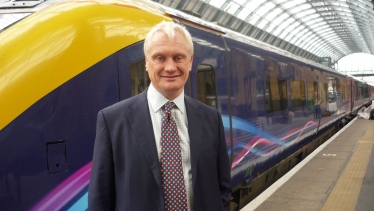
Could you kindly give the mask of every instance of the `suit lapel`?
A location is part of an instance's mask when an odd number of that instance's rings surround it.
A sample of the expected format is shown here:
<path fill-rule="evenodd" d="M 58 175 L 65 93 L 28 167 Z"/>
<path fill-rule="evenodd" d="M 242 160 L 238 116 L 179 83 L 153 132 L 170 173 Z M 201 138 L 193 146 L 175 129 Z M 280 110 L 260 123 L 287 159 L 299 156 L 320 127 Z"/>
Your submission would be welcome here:
<path fill-rule="evenodd" d="M 137 97 L 135 97 L 134 102 L 131 106 L 132 110 L 128 115 L 128 119 L 131 125 L 131 127 L 135 135 L 136 139 L 137 139 L 153 173 L 156 181 L 161 189 L 161 171 L 157 151 L 152 123 L 151 118 L 149 112 L 147 97 L 147 90 L 146 90 Z"/>
<path fill-rule="evenodd" d="M 200 146 L 202 141 L 203 141 L 202 136 L 204 121 L 202 112 L 198 109 L 198 104 L 192 99 L 186 96 L 185 98 L 185 102 L 188 120 L 188 130 L 190 142 L 191 165 L 193 184 L 195 184 L 196 175 L 197 171 L 197 167 L 198 159 L 200 154 L 201 148 Z"/>

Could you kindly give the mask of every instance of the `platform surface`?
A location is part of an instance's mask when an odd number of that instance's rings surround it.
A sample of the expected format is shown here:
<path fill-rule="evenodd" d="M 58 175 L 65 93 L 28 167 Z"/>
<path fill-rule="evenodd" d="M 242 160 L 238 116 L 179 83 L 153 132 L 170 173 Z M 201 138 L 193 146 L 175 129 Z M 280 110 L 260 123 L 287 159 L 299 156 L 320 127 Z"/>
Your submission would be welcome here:
<path fill-rule="evenodd" d="M 321 211 L 374 211 L 374 154 L 373 150 L 374 140 L 374 121 L 360 118 L 355 118 L 351 122 L 318 148 L 293 169 L 270 187 L 240 211 L 261 211 L 265 210 L 272 211 L 277 211 L 281 210 L 288 211 Z"/>

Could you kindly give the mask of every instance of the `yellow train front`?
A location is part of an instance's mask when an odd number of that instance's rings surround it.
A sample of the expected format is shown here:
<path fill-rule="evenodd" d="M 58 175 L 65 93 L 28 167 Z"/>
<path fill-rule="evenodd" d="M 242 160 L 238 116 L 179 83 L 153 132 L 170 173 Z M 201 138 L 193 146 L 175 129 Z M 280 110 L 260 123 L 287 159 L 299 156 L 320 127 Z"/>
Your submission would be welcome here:
<path fill-rule="evenodd" d="M 20 15 L 24 18 L 1 31 L 0 38 L 0 210 L 86 210 L 86 201 L 95 132 L 96 116 L 99 110 L 120 100 L 132 96 L 131 89 L 132 80 L 129 76 L 128 66 L 143 57 L 142 41 L 149 30 L 158 22 L 171 20 L 149 4 L 133 1 L 68 1 L 58 2 L 46 7 L 39 5 L 40 11 L 14 14 L 9 15 Z M 6 15 L 6 10 L 1 10 Z"/>
<path fill-rule="evenodd" d="M 185 26 L 193 36 L 195 52 L 193 66 L 185 88 L 185 94 L 219 110 L 222 115 L 228 151 L 232 164 L 233 210 L 237 210 L 279 178 L 322 143 L 315 139 L 330 133 L 337 126 L 345 122 L 345 118 L 370 102 L 369 90 L 373 93 L 373 88 L 363 82 L 314 63 L 212 24 L 147 1 L 114 0 L 102 1 L 67 1 L 50 0 L 45 1 L 31 1 L 26 4 L 36 4 L 28 8 L 21 4 L 18 8 L 0 9 L 0 20 L 17 16 L 21 19 L 0 30 L 0 210 L 87 210 L 87 195 L 95 134 L 96 116 L 99 110 L 144 91 L 150 82 L 145 69 L 143 41 L 149 30 L 160 21 L 175 21 Z M 316 101 L 321 102 L 317 109 L 315 105 Z"/>

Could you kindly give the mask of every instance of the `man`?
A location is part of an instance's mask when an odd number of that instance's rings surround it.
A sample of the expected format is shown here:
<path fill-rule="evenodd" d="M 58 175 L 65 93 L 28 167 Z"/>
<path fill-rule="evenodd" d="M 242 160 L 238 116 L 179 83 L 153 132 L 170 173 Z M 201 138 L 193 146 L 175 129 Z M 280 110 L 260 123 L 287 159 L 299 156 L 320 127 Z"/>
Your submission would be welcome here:
<path fill-rule="evenodd" d="M 221 116 L 216 110 L 184 95 L 184 86 L 191 70 L 193 58 L 193 45 L 191 36 L 186 29 L 175 23 L 162 22 L 153 28 L 146 37 L 144 44 L 146 67 L 151 83 L 150 87 L 137 96 L 122 101 L 99 112 L 98 117 L 92 169 L 89 188 L 88 209 L 94 210 L 156 211 L 167 210 L 212 211 L 229 210 L 231 194 L 231 183 L 230 168 Z"/>

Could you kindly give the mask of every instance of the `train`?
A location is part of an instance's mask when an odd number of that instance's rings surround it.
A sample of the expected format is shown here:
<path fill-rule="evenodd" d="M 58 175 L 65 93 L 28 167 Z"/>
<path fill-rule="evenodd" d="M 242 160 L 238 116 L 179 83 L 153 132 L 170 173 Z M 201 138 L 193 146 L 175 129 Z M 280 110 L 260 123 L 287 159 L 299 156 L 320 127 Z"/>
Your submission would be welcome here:
<path fill-rule="evenodd" d="M 87 198 L 95 135 L 96 119 L 98 111 L 115 103 L 143 92 L 150 83 L 145 67 L 143 44 L 146 35 L 154 25 L 162 21 L 172 21 L 184 26 L 192 34 L 195 49 L 193 66 L 184 90 L 185 94 L 217 109 L 222 115 L 229 158 L 231 163 L 232 191 L 231 210 L 239 210 L 303 159 L 355 116 L 360 108 L 370 105 L 374 95 L 374 87 L 361 80 L 292 54 L 217 25 L 150 1 L 112 0 L 105 1 L 94 0 L 46 1 L 33 1 L 15 8 L 0 9 L 0 16 L 19 14 L 21 18 L 0 29 L 0 210 L 87 210 Z"/>

